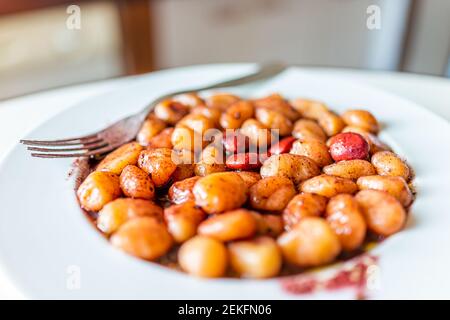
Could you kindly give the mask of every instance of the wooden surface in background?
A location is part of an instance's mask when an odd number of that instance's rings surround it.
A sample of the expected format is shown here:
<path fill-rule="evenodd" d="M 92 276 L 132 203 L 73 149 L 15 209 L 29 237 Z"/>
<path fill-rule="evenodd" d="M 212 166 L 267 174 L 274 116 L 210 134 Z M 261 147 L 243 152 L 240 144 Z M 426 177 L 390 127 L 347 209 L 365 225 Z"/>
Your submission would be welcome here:
<path fill-rule="evenodd" d="M 154 69 L 154 54 L 152 48 L 152 44 L 153 40 L 152 36 L 151 11 L 151 0 L 114 0 L 120 13 L 120 21 L 122 33 L 123 61 L 125 68 L 125 74 L 130 75 L 148 72 Z M 0 2 L 0 14 L 11 14 L 31 11 L 61 5 L 80 4 L 84 0 L 6 0 Z"/>
<path fill-rule="evenodd" d="M 123 47 L 124 63 L 127 74 L 138 74 L 148 72 L 154 69 L 154 54 L 152 46 L 153 42 L 152 33 L 151 9 L 150 0 L 117 0 L 121 21 Z"/>

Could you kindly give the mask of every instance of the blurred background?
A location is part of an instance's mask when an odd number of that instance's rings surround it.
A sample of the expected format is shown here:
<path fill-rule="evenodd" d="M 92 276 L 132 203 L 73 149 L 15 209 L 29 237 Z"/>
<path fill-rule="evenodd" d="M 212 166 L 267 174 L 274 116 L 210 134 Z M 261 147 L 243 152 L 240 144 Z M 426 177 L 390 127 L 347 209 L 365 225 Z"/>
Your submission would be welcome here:
<path fill-rule="evenodd" d="M 126 0 L 104 1 L 26 0 L 0 0 L 0 100 L 37 91 L 71 84 L 142 73 L 165 68 L 187 65 L 221 62 L 260 62 L 276 60 L 296 65 L 338 67 L 409 72 L 446 77 L 450 77 L 450 0 Z"/>

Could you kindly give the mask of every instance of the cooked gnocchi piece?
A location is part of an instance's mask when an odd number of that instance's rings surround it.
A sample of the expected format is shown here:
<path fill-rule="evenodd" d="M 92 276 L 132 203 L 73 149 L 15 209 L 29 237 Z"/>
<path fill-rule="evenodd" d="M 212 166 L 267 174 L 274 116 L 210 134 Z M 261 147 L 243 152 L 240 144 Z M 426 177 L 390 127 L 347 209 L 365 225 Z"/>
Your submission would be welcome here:
<path fill-rule="evenodd" d="M 195 184 L 201 177 L 196 176 L 175 182 L 169 189 L 168 194 L 170 201 L 176 204 L 180 204 L 189 201 L 195 201 L 195 198 L 193 194 L 193 189 Z"/>
<path fill-rule="evenodd" d="M 366 233 L 366 223 L 358 203 L 353 196 L 346 194 L 340 194 L 330 199 L 326 209 L 326 219 L 330 226 L 336 234 L 338 236 L 342 249 L 346 251 L 351 251 L 355 250 L 361 246 L 364 240 Z"/>
<path fill-rule="evenodd" d="M 227 108 L 226 112 L 223 112 L 220 118 L 220 125 L 225 129 L 236 129 L 240 128 L 243 122 L 253 117 L 254 113 L 254 108 L 251 102 L 247 101 L 237 101 Z"/>
<path fill-rule="evenodd" d="M 341 132 L 345 126 L 345 122 L 343 121 L 341 117 L 334 113 L 329 111 L 322 114 L 318 120 L 319 124 L 328 136 L 332 136 L 337 134 Z"/>
<path fill-rule="evenodd" d="M 355 197 L 365 217 L 369 229 L 375 233 L 384 236 L 389 236 L 399 231 L 404 227 L 407 216 L 405 210 L 397 199 L 386 192 L 377 190 L 362 190 L 357 193 Z"/>
<path fill-rule="evenodd" d="M 298 98 L 291 101 L 291 103 L 295 110 L 300 113 L 302 117 L 314 120 L 318 120 L 325 113 L 329 112 L 329 108 L 327 107 L 325 103 L 318 101 L 307 99 L 302 98 Z"/>
<path fill-rule="evenodd" d="M 246 238 L 250 237 L 256 233 L 257 229 L 256 221 L 251 211 L 244 209 L 239 209 L 230 211 L 217 215 L 211 217 L 201 223 L 198 228 L 198 234 L 214 238 L 223 242 Z"/>
<path fill-rule="evenodd" d="M 260 170 L 261 175 L 263 178 L 275 176 L 284 177 L 289 179 L 296 185 L 300 184 L 301 182 L 310 178 L 316 176 L 320 173 L 320 169 L 316 163 L 308 157 L 285 153 L 287 154 L 274 155 L 272 156 L 264 162 Z"/>
<path fill-rule="evenodd" d="M 224 276 L 228 266 L 228 252 L 225 245 L 221 242 L 213 238 L 198 235 L 182 244 L 178 253 L 178 260 L 181 267 L 185 272 L 195 276 L 213 278 Z"/>
<path fill-rule="evenodd" d="M 395 197 L 404 207 L 408 207 L 412 202 L 414 197 L 408 185 L 405 180 L 401 177 L 393 176 L 384 176 L 373 175 L 361 177 L 357 180 L 357 184 L 360 190 L 365 190 L 369 189 L 374 190 L 384 191 Z"/>
<path fill-rule="evenodd" d="M 322 175 L 316 176 L 302 183 L 300 188 L 302 192 L 312 193 L 316 194 L 330 198 L 342 193 L 347 193 L 352 194 L 358 191 L 358 187 L 355 182 L 349 179 L 348 179 L 324 174 Z"/>
<path fill-rule="evenodd" d="M 328 165 L 323 168 L 323 172 L 328 175 L 342 177 L 340 178 L 354 179 L 358 179 L 359 177 L 368 176 L 376 174 L 376 170 L 372 164 L 365 160 L 356 159 L 352 160 L 346 160 L 340 161 L 336 163 Z"/>
<path fill-rule="evenodd" d="M 232 94 L 222 93 L 216 93 L 206 99 L 206 103 L 208 107 L 213 108 L 217 108 L 225 112 L 227 108 L 234 103 L 240 100 L 241 99 L 237 96 Z"/>
<path fill-rule="evenodd" d="M 275 237 L 279 236 L 283 231 L 284 229 L 283 221 L 280 215 L 274 214 L 261 214 L 257 212 L 252 212 L 253 215 L 256 221 L 257 229 L 257 234 L 260 235 Z"/>
<path fill-rule="evenodd" d="M 123 170 L 120 176 L 120 185 L 123 192 L 125 196 L 132 198 L 153 199 L 155 194 L 155 187 L 149 175 L 144 171 L 138 167 L 133 165 L 127 165 Z"/>
<path fill-rule="evenodd" d="M 320 217 L 325 211 L 327 204 L 327 198 L 320 195 L 309 193 L 301 193 L 292 198 L 284 210 L 282 216 L 285 228 L 287 230 L 291 229 L 294 226 L 303 218 L 312 216 L 315 217 Z"/>
<path fill-rule="evenodd" d="M 142 151 L 139 156 L 138 162 L 138 166 L 147 173 L 150 174 L 152 181 L 156 187 L 160 187 L 166 184 L 170 179 L 172 175 L 177 168 L 176 160 L 176 153 L 170 149 L 166 148 L 156 148 Z"/>
<path fill-rule="evenodd" d="M 111 241 L 112 245 L 134 256 L 147 260 L 156 260 L 168 252 L 173 244 L 173 240 L 166 227 L 162 221 L 154 217 L 148 217 L 144 216 L 129 220 L 118 229 L 111 237 Z"/>
<path fill-rule="evenodd" d="M 291 133 L 293 125 L 291 120 L 282 113 L 271 109 L 263 108 L 258 108 L 255 112 L 255 116 L 258 121 L 266 127 L 270 129 L 277 130 L 279 131 L 279 135 L 284 136 L 288 135 Z"/>
<path fill-rule="evenodd" d="M 295 123 L 292 131 L 292 135 L 296 138 L 302 141 L 315 140 L 321 142 L 326 142 L 327 136 L 321 126 L 316 122 L 312 120 L 305 119 L 301 119 L 296 122 Z"/>
<path fill-rule="evenodd" d="M 223 151 L 214 145 L 209 145 L 203 149 L 200 160 L 195 164 L 195 174 L 198 176 L 206 176 L 213 173 L 222 172 L 226 171 L 226 167 L 224 158 Z"/>
<path fill-rule="evenodd" d="M 297 120 L 301 115 L 290 105 L 288 101 L 283 98 L 280 94 L 271 94 L 269 96 L 257 99 L 252 100 L 253 104 L 256 108 L 264 108 L 274 110 L 280 112 L 290 120 L 293 121 Z"/>
<path fill-rule="evenodd" d="M 238 174 L 244 181 L 244 182 L 249 190 L 255 183 L 256 183 L 261 179 L 261 175 L 257 172 L 249 171 L 239 171 Z"/>
<path fill-rule="evenodd" d="M 148 143 L 147 148 L 167 148 L 171 149 L 173 147 L 171 139 L 174 130 L 173 126 L 168 128 L 164 129 L 158 134 L 151 138 Z"/>
<path fill-rule="evenodd" d="M 252 240 L 246 240 L 233 242 L 228 245 L 230 260 L 230 264 L 234 271 L 238 273 L 241 277 L 248 278 L 267 278 L 277 276 L 281 270 L 282 260 L 281 250 L 273 239 L 269 237 L 258 237 Z"/>
<path fill-rule="evenodd" d="M 281 249 L 283 255 L 287 262 L 291 263 L 300 267 L 312 267 L 322 265 L 333 261 L 341 251 L 341 247 L 339 239 L 327 222 L 323 219 L 318 217 L 305 217 L 290 230 L 282 234 L 277 240 L 277 242 Z"/>
<path fill-rule="evenodd" d="M 332 164 L 333 160 L 330 155 L 328 148 L 325 143 L 315 140 L 308 140 L 304 141 L 298 140 L 293 143 L 290 153 L 293 154 L 307 157 L 314 161 L 321 168 L 328 165 Z"/>
<path fill-rule="evenodd" d="M 273 176 L 261 179 L 251 186 L 249 193 L 249 202 L 251 207 L 255 209 L 267 211 L 279 212 L 283 210 L 291 199 L 295 196 L 296 192 L 295 186 L 290 179 L 279 176 Z"/>
<path fill-rule="evenodd" d="M 119 176 L 111 172 L 95 171 L 90 174 L 87 177 L 77 189 L 77 196 L 82 208 L 91 211 L 99 211 L 108 203 L 118 198 L 121 194 Z"/>
<path fill-rule="evenodd" d="M 143 124 L 136 137 L 137 142 L 142 145 L 147 146 L 151 141 L 151 139 L 158 135 L 162 130 L 166 128 L 166 123 L 162 120 L 153 116 L 146 119 Z"/>
<path fill-rule="evenodd" d="M 97 166 L 96 170 L 101 171 L 106 171 L 114 173 L 120 175 L 123 169 L 128 165 L 136 165 L 141 151 L 144 149 L 139 143 L 135 142 L 131 142 L 120 147 L 106 156 Z"/>
<path fill-rule="evenodd" d="M 203 106 L 205 105 L 205 102 L 198 94 L 194 93 L 187 93 L 183 94 L 177 95 L 172 98 L 172 100 L 180 103 L 192 109 L 193 108 Z"/>
<path fill-rule="evenodd" d="M 392 152 L 388 151 L 382 151 L 374 154 L 371 159 L 372 163 L 376 169 L 377 173 L 382 176 L 399 176 L 403 178 L 408 182 L 411 176 L 411 172 L 408 165 L 398 156 Z"/>
<path fill-rule="evenodd" d="M 260 122 L 257 120 L 252 118 L 245 121 L 242 125 L 240 132 L 249 138 L 251 144 L 261 149 L 267 149 L 273 139 L 271 131 Z"/>
<path fill-rule="evenodd" d="M 123 198 L 119 198 L 105 205 L 99 213 L 97 221 L 97 227 L 103 232 L 107 234 L 111 234 L 127 221 L 135 217 L 150 216 L 154 217 L 158 219 L 162 219 L 163 209 L 152 201 L 139 199 Z"/>
<path fill-rule="evenodd" d="M 169 207 L 164 209 L 164 218 L 166 222 L 167 226 L 169 232 L 177 243 L 182 243 L 189 239 L 193 237 L 197 234 L 197 228 L 200 223 L 206 218 L 206 214 L 200 209 L 196 207 L 194 201 L 189 201 L 181 204 L 173 205 Z"/>
<path fill-rule="evenodd" d="M 212 214 L 232 210 L 238 208 L 244 204 L 247 199 L 247 195 L 248 191 L 247 186 L 242 178 L 236 172 L 220 172 L 210 174 L 197 181 L 193 189 L 196 204 L 208 213 Z"/>
<path fill-rule="evenodd" d="M 174 125 L 186 115 L 189 111 L 189 107 L 179 102 L 172 99 L 166 99 L 155 106 L 154 112 L 156 117 L 164 121 L 170 125 Z"/>
<path fill-rule="evenodd" d="M 369 132 L 373 133 L 377 133 L 379 130 L 379 124 L 375 117 L 369 111 L 363 110 L 347 110 L 342 116 L 342 118 L 347 125 L 350 126 L 358 127 Z"/>

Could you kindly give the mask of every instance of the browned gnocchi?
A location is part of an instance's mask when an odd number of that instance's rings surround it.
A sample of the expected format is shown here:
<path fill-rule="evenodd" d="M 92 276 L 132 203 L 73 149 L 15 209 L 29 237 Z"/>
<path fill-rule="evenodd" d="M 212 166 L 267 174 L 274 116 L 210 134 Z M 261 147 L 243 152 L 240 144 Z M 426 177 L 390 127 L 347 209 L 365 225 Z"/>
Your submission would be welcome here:
<path fill-rule="evenodd" d="M 256 108 L 264 108 L 274 110 L 280 112 L 290 120 L 293 121 L 297 120 L 301 115 L 291 106 L 287 100 L 283 98 L 280 94 L 272 94 L 262 98 L 252 100 L 253 104 Z"/>
<path fill-rule="evenodd" d="M 223 242 L 251 237 L 256 233 L 257 227 L 256 221 L 251 211 L 244 209 L 238 209 L 236 210 L 230 211 L 217 215 L 211 217 L 200 224 L 198 228 L 198 234 L 214 238 Z"/>
<path fill-rule="evenodd" d="M 158 134 L 151 138 L 148 143 L 147 148 L 167 148 L 171 149 L 173 147 L 172 142 L 172 136 L 174 129 L 173 127 L 170 127 L 163 130 Z"/>
<path fill-rule="evenodd" d="M 154 112 L 156 117 L 164 121 L 170 125 L 174 125 L 184 116 L 189 112 L 189 107 L 179 102 L 172 99 L 168 99 L 161 102 L 155 106 Z"/>
<path fill-rule="evenodd" d="M 115 174 L 110 172 L 94 171 L 86 177 L 86 178 L 77 189 L 77 194 L 81 207 L 90 211 L 100 211 L 105 205 L 119 197 L 121 193 L 119 177 Z"/>
<path fill-rule="evenodd" d="M 173 240 L 164 223 L 160 220 L 153 217 L 138 217 L 128 221 L 119 228 L 111 237 L 111 241 L 112 245 L 130 254 L 146 260 L 156 260 L 168 252 L 173 244 Z"/>
<path fill-rule="evenodd" d="M 262 108 L 258 108 L 255 112 L 256 119 L 266 127 L 273 130 L 278 130 L 280 136 L 285 136 L 291 133 L 293 125 L 291 120 L 282 113 L 278 111 L 272 109 Z"/>
<path fill-rule="evenodd" d="M 328 263 L 334 260 L 341 251 L 341 247 L 339 239 L 327 222 L 323 219 L 318 217 L 306 217 L 298 222 L 291 230 L 287 231 L 280 236 L 277 241 L 285 258 L 288 262 L 301 267 L 312 267 Z"/>
<path fill-rule="evenodd" d="M 137 164 L 140 153 L 143 149 L 143 148 L 139 143 L 135 142 L 131 142 L 120 147 L 106 156 L 97 166 L 96 170 L 101 171 L 105 171 L 113 173 L 120 175 L 123 169 L 128 165 L 135 165 Z"/>
<path fill-rule="evenodd" d="M 304 98 L 288 99 L 277 93 L 264 97 L 245 99 L 233 94 L 219 93 L 204 97 L 196 93 L 189 93 L 167 99 L 159 103 L 143 123 L 134 141 L 124 144 L 105 156 L 100 162 L 95 159 L 77 190 L 80 206 L 87 211 L 97 227 L 114 246 L 131 255 L 168 266 L 198 277 L 236 277 L 262 279 L 301 272 L 308 268 L 323 266 L 365 252 L 374 242 L 398 232 L 406 225 L 409 210 L 414 200 L 412 168 L 377 136 L 382 126 L 372 113 L 364 110 L 349 110 L 339 115 L 323 102 Z"/>
<path fill-rule="evenodd" d="M 281 269 L 282 263 L 282 259 L 281 250 L 273 239 L 269 237 L 258 237 L 252 240 L 237 241 L 230 243 L 228 247 L 230 258 L 230 264 L 234 271 L 238 273 L 239 276 L 247 278 L 268 278 L 278 275 Z"/>
<path fill-rule="evenodd" d="M 287 154 L 274 155 L 267 159 L 263 164 L 260 171 L 262 178 L 276 176 L 288 178 L 296 185 L 300 184 L 301 182 L 310 178 L 316 176 L 320 173 L 320 169 L 316 163 L 308 157 L 285 153 Z"/>
<path fill-rule="evenodd" d="M 237 173 L 231 172 L 221 172 L 219 173 L 213 173 L 202 178 L 195 183 L 193 190 L 196 204 L 202 208 L 206 212 L 211 214 L 218 213 L 238 208 L 244 204 L 247 199 L 247 186 L 244 181 Z"/>
<path fill-rule="evenodd" d="M 340 194 L 330 199 L 326 209 L 326 218 L 329 224 L 338 237 L 343 250 L 350 251 L 357 249 L 362 245 L 366 234 L 366 224 L 357 200 L 349 194 Z"/>
<path fill-rule="evenodd" d="M 167 226 L 169 232 L 177 243 L 182 243 L 191 238 L 197 234 L 197 228 L 200 223 L 205 219 L 206 215 L 202 210 L 195 206 L 194 201 L 184 202 L 185 203 L 170 206 L 164 210 L 164 218 L 166 222 Z"/>
<path fill-rule="evenodd" d="M 326 134 L 320 125 L 316 122 L 312 120 L 306 119 L 301 119 L 296 122 L 295 123 L 292 131 L 292 135 L 296 138 L 302 141 L 315 140 L 321 142 L 325 142 L 327 138 Z"/>
<path fill-rule="evenodd" d="M 303 140 L 298 140 L 293 143 L 290 153 L 307 157 L 314 161 L 321 168 L 328 165 L 332 164 L 333 160 L 330 155 L 328 148 L 325 143 L 315 140 L 309 140 L 301 141 Z"/>
<path fill-rule="evenodd" d="M 320 195 L 309 193 L 301 193 L 292 198 L 285 208 L 283 212 L 282 216 L 284 223 L 284 227 L 288 230 L 298 223 L 302 219 L 309 216 L 318 217 L 322 215 L 325 211 L 327 204 L 327 198 Z"/>
<path fill-rule="evenodd" d="M 200 160 L 195 164 L 194 169 L 196 176 L 206 176 L 212 173 L 221 172 L 226 171 L 226 167 L 224 159 L 223 150 L 221 150 L 214 145 L 209 145 L 204 148 L 201 154 Z"/>
<path fill-rule="evenodd" d="M 361 177 L 357 180 L 358 187 L 362 190 L 370 189 L 384 191 L 390 194 L 396 198 L 404 207 L 408 207 L 413 201 L 414 197 L 408 185 L 405 180 L 401 177 L 393 176 L 386 176 L 373 175 L 369 176 Z"/>
<path fill-rule="evenodd" d="M 377 190 L 361 190 L 355 197 L 365 217 L 369 229 L 375 233 L 384 236 L 389 236 L 401 230 L 405 224 L 407 215 L 405 210 L 397 199 L 386 192 Z"/>
<path fill-rule="evenodd" d="M 223 243 L 213 238 L 198 235 L 182 244 L 178 253 L 178 260 L 181 267 L 185 272 L 195 276 L 212 278 L 224 276 L 228 266 L 228 251 Z"/>
<path fill-rule="evenodd" d="M 300 188 L 302 192 L 312 193 L 330 198 L 339 194 L 344 193 L 354 194 L 358 189 L 358 188 L 355 182 L 349 179 L 348 179 L 324 174 L 322 175 L 316 176 L 302 183 Z"/>
<path fill-rule="evenodd" d="M 328 175 L 335 176 L 348 179 L 358 179 L 359 177 L 368 176 L 376 174 L 376 171 L 373 165 L 369 162 L 365 160 L 357 159 L 352 160 L 344 160 L 328 165 L 323 168 L 323 172 Z"/>
<path fill-rule="evenodd" d="M 294 99 L 291 103 L 294 109 L 299 112 L 301 116 L 308 119 L 317 120 L 324 114 L 328 112 L 329 110 L 325 103 L 318 101 L 309 99 L 300 98 Z"/>
<path fill-rule="evenodd" d="M 161 220 L 162 218 L 163 209 L 152 201 L 138 199 L 124 198 L 120 198 L 106 204 L 99 213 L 97 220 L 97 227 L 103 232 L 107 234 L 111 234 L 116 231 L 119 227 L 127 221 L 133 218 L 143 216 L 151 216 Z"/>
<path fill-rule="evenodd" d="M 243 122 L 253 117 L 254 113 L 254 108 L 251 102 L 247 101 L 237 101 L 227 108 L 226 112 L 223 112 L 220 118 L 220 124 L 222 128 L 227 129 L 236 129 L 240 128 Z"/>
<path fill-rule="evenodd" d="M 131 198 L 135 198 L 150 199 L 154 198 L 155 192 L 155 187 L 149 175 L 144 171 L 136 166 L 132 165 L 127 165 L 123 170 L 120 176 L 120 185 L 124 195 Z"/>
<path fill-rule="evenodd" d="M 193 189 L 195 184 L 201 177 L 196 176 L 194 177 L 188 178 L 174 183 L 169 189 L 168 194 L 169 199 L 173 204 L 178 204 L 189 201 L 195 201 L 195 198 L 193 194 Z"/>
<path fill-rule="evenodd" d="M 159 134 L 162 130 L 166 128 L 166 123 L 162 120 L 154 116 L 153 116 L 146 119 L 143 124 L 136 137 L 137 142 L 142 145 L 146 146 L 150 143 L 152 138 Z"/>
<path fill-rule="evenodd" d="M 378 174 L 382 176 L 399 176 L 403 178 L 408 182 L 411 176 L 411 172 L 408 165 L 397 155 L 390 151 L 382 151 L 374 154 L 371 161 L 375 168 Z"/>
<path fill-rule="evenodd" d="M 319 124 L 328 136 L 333 136 L 341 132 L 345 126 L 345 122 L 343 121 L 341 117 L 334 113 L 335 112 L 328 112 L 324 113 L 319 117 L 318 122 Z"/>
<path fill-rule="evenodd" d="M 251 207 L 258 210 L 279 212 L 283 210 L 291 199 L 296 193 L 295 187 L 291 180 L 287 178 L 279 176 L 272 176 L 261 179 L 251 186 L 249 193 L 249 202 Z"/>
<path fill-rule="evenodd" d="M 342 116 L 343 121 L 349 126 L 358 127 L 366 131 L 373 133 L 377 133 L 379 130 L 379 126 L 378 122 L 374 116 L 368 111 L 364 110 L 347 110 Z"/>
<path fill-rule="evenodd" d="M 177 168 L 177 165 L 175 159 L 176 155 L 171 149 L 165 148 L 156 148 L 142 151 L 140 155 L 139 154 L 138 166 L 143 170 L 149 174 L 155 186 L 160 187 L 166 184 L 169 180 Z"/>
<path fill-rule="evenodd" d="M 257 147 L 262 148 L 266 148 L 270 145 L 273 138 L 271 131 L 260 122 L 257 120 L 252 118 L 245 121 L 242 125 L 240 132 L 249 138 L 251 144 Z"/>

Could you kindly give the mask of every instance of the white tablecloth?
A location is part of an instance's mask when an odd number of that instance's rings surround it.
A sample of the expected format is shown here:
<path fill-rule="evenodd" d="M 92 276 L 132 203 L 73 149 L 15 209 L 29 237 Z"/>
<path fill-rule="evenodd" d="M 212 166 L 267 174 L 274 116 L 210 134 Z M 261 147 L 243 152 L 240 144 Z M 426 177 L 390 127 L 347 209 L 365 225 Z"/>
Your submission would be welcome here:
<path fill-rule="evenodd" d="M 137 77 L 131 77 L 86 84 L 43 92 L 1 102 L 0 103 L 0 162 L 7 154 L 8 150 L 16 144 L 20 138 L 24 136 L 34 128 L 54 115 L 75 105 L 86 98 L 113 90 L 133 81 Z M 362 71 L 343 69 L 311 69 L 307 70 L 327 75 L 331 77 L 337 77 L 368 84 L 402 96 L 417 103 L 450 121 L 450 79 L 399 73 Z M 25 297 L 0 270 L 0 299 L 19 299 Z"/>

